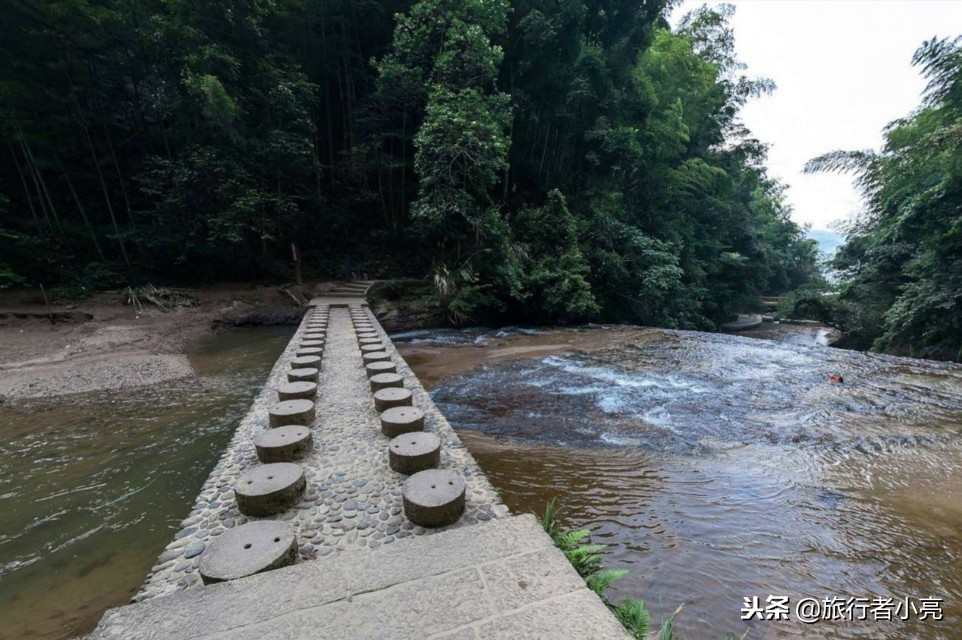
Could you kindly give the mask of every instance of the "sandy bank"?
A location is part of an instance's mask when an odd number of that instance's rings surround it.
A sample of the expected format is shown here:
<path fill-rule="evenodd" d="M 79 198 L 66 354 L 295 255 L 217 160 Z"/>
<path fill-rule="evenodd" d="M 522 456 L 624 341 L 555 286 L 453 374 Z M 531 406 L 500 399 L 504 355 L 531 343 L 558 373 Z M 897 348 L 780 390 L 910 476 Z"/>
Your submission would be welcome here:
<path fill-rule="evenodd" d="M 288 296 L 272 286 L 220 285 L 197 289 L 198 306 L 168 312 L 152 309 L 138 311 L 124 303 L 120 292 L 100 294 L 80 304 L 53 306 L 56 321 L 52 323 L 43 315 L 46 309 L 35 300 L 31 292 L 8 293 L 0 298 L 0 403 L 17 398 L 44 397 L 84 392 L 132 388 L 190 376 L 194 373 L 186 354 L 192 341 L 220 326 L 259 324 L 285 324 L 298 322 L 303 312 Z"/>

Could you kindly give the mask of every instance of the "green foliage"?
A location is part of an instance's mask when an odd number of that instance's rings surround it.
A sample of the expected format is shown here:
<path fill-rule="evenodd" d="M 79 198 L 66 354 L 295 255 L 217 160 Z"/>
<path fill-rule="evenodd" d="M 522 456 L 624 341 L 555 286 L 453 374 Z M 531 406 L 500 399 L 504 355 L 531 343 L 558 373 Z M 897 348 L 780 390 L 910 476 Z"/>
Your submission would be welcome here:
<path fill-rule="evenodd" d="M 589 279 L 591 268 L 581 249 L 579 242 L 577 222 L 569 210 L 564 196 L 556 189 L 549 193 L 546 205 L 537 209 L 523 209 L 511 222 L 523 258 L 518 277 L 520 281 L 513 296 L 522 305 L 525 315 L 535 318 L 567 318 L 573 320 L 589 319 L 598 314 L 599 308 L 592 293 Z"/>
<path fill-rule="evenodd" d="M 6 8 L 0 66 L 0 191 L 11 198 L 2 225 L 18 239 L 1 239 L 0 287 L 24 280 L 87 286 L 87 265 L 100 264 L 127 283 L 232 279 L 290 278 L 290 243 L 302 249 L 305 274 L 332 278 L 363 271 L 376 278 L 437 276 L 437 295 L 452 322 L 575 322 L 605 320 L 705 329 L 763 293 L 779 294 L 798 287 L 815 273 L 815 250 L 789 218 L 781 187 L 761 170 L 765 150 L 737 120 L 745 101 L 772 88 L 770 82 L 745 77 L 734 53 L 730 6 L 699 9 L 672 31 L 664 18 L 670 0 L 284 0 L 224 0 L 215 4 L 182 0 L 18 0 Z M 951 55 L 935 47 L 919 61 L 942 83 L 929 94 L 950 96 Z M 911 323 L 909 301 L 932 301 L 932 312 L 949 305 L 948 292 L 913 288 L 889 321 Z M 914 269 L 924 273 L 942 262 L 919 260 Z M 95 286 L 118 286 L 111 276 Z"/>
<path fill-rule="evenodd" d="M 648 632 L 650 616 L 644 605 L 643 601 L 626 599 L 620 604 L 614 607 L 612 611 L 621 623 L 629 632 L 635 640 L 646 640 Z"/>
<path fill-rule="evenodd" d="M 555 498 L 546 503 L 544 514 L 539 518 L 543 528 L 579 575 L 585 580 L 587 586 L 600 597 L 634 638 L 644 640 L 648 630 L 649 615 L 642 601 L 627 599 L 618 605 L 611 604 L 604 594 L 615 581 L 627 575 L 627 570 L 619 570 L 603 569 L 601 551 L 605 550 L 603 545 L 585 543 L 590 535 L 588 530 L 561 531 Z"/>
<path fill-rule="evenodd" d="M 229 128 L 237 114 L 237 106 L 234 100 L 229 96 L 224 87 L 215 75 L 207 74 L 197 76 L 190 74 L 185 78 L 184 83 L 189 93 L 193 95 L 200 105 L 200 110 L 210 124 L 217 126 L 225 130 Z"/>
<path fill-rule="evenodd" d="M 853 173 L 868 203 L 865 213 L 851 220 L 846 232 L 846 242 L 837 253 L 832 264 L 839 276 L 839 294 L 832 317 L 853 346 L 908 354 L 962 359 L 962 230 L 959 205 L 962 196 L 962 38 L 927 41 L 912 58 L 928 81 L 920 109 L 886 127 L 881 151 L 833 152 L 810 161 L 805 170 Z"/>
<path fill-rule="evenodd" d="M 558 509 L 554 498 L 546 504 L 544 513 L 540 518 L 542 526 L 552 539 L 555 545 L 565 556 L 577 572 L 598 595 L 603 597 L 604 593 L 613 582 L 628 573 L 622 570 L 604 570 L 602 566 L 602 557 L 600 553 L 604 549 L 604 545 L 584 543 L 590 536 L 590 532 L 586 530 L 561 531 L 558 516 Z"/>
<path fill-rule="evenodd" d="M 414 141 L 418 150 L 414 168 L 421 177 L 420 186 L 421 196 L 413 205 L 413 215 L 431 235 L 436 235 L 444 244 L 455 244 L 459 241 L 471 242 L 472 238 L 490 233 L 491 229 L 484 224 L 490 203 L 488 193 L 497 180 L 497 173 L 505 168 L 507 147 L 504 131 L 507 113 L 502 100 L 493 100 L 474 87 L 453 91 L 440 85 L 431 92 L 424 122 Z"/>

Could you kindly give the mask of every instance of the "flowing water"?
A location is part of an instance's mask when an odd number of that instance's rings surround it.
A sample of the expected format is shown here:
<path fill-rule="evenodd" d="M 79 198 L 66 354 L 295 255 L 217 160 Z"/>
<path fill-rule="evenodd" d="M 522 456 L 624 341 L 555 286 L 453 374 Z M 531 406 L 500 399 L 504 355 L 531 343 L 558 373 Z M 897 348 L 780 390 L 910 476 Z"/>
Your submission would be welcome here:
<path fill-rule="evenodd" d="M 607 545 L 606 564 L 632 570 L 612 591 L 613 599 L 642 596 L 656 621 L 686 603 L 678 619 L 681 639 L 722 638 L 726 631 L 749 632 L 749 638 L 906 638 L 961 639 L 962 560 L 962 367 L 813 347 L 825 336 L 819 330 L 766 327 L 761 339 L 631 328 L 589 327 L 570 330 L 426 331 L 398 336 L 399 346 L 514 512 L 539 511 L 555 496 L 564 507 L 564 525 L 590 528 L 594 539 Z M 17 403 L 0 411 L 0 638 L 63 638 L 92 629 L 106 607 L 124 604 L 140 585 L 156 557 L 170 539 L 290 334 L 289 328 L 224 330 L 205 341 L 191 357 L 199 376 L 146 389 Z M 833 597 L 942 597 L 945 622 L 856 622 L 740 621 L 744 596 Z M 843 374 L 844 384 L 829 384 L 831 373 Z"/>
<path fill-rule="evenodd" d="M 547 500 L 557 497 L 566 527 L 589 528 L 595 541 L 607 544 L 606 565 L 631 570 L 612 590 L 612 598 L 643 597 L 655 623 L 685 603 L 677 619 L 680 638 L 722 638 L 727 630 L 753 638 L 962 638 L 962 366 L 815 347 L 824 335 L 816 330 L 767 327 L 761 338 L 629 328 L 589 327 L 575 330 L 420 332 L 398 336 L 399 348 L 425 383 L 433 385 L 432 395 L 514 512 L 542 511 Z M 869 621 L 800 623 L 795 617 L 795 605 L 801 597 L 830 598 L 942 598 L 945 620 L 874 621 L 894 608 L 884 600 L 868 609 L 856 605 L 853 617 L 864 611 Z M 790 621 L 740 620 L 744 597 L 758 596 L 763 607 L 768 596 L 790 596 Z M 830 374 L 842 374 L 844 384 L 829 383 Z"/>
<path fill-rule="evenodd" d="M 251 402 L 293 332 L 292 328 L 225 329 L 203 340 L 189 357 L 199 376 L 141 389 L 14 403 L 0 410 L 0 638 L 64 638 L 91 630 L 107 607 L 125 604 L 142 583 L 153 562 L 172 537 Z"/>

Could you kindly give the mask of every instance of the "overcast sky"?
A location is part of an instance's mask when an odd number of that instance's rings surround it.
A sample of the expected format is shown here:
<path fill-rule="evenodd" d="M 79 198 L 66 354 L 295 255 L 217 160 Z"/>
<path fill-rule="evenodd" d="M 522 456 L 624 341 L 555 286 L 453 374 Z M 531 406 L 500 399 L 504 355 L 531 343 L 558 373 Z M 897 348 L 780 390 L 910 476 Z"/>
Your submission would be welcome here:
<path fill-rule="evenodd" d="M 918 105 L 924 82 L 910 62 L 913 53 L 925 39 L 962 34 L 962 0 L 736 0 L 733 24 L 737 52 L 749 75 L 769 77 L 778 85 L 775 93 L 747 104 L 742 118 L 758 139 L 769 144 L 769 173 L 789 185 L 788 198 L 798 223 L 809 223 L 816 229 L 828 229 L 833 221 L 845 218 L 859 206 L 859 198 L 848 177 L 826 174 L 803 176 L 802 167 L 808 159 L 835 149 L 879 148 L 882 128 L 888 123 L 907 114 Z M 686 11 L 717 2 L 687 0 L 671 14 L 674 25 Z"/>

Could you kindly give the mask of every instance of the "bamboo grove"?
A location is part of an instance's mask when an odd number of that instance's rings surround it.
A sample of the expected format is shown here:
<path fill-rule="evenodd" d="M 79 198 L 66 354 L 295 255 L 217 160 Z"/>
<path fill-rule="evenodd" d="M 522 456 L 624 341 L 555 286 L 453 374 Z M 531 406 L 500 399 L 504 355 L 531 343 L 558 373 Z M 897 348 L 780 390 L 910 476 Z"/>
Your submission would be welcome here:
<path fill-rule="evenodd" d="M 735 56 L 729 6 L 693 11 L 673 30 L 667 21 L 668 0 L 211 0 L 9 0 L 0 11 L 0 286 L 50 284 L 94 290 L 134 282 L 176 283 L 289 279 L 292 241 L 303 254 L 307 276 L 433 277 L 438 297 L 454 322 L 509 319 L 533 322 L 620 320 L 679 327 L 709 327 L 760 294 L 777 294 L 797 288 L 817 273 L 815 246 L 789 218 L 782 187 L 764 173 L 765 149 L 738 120 L 745 101 L 773 89 L 771 82 L 746 77 Z"/>

